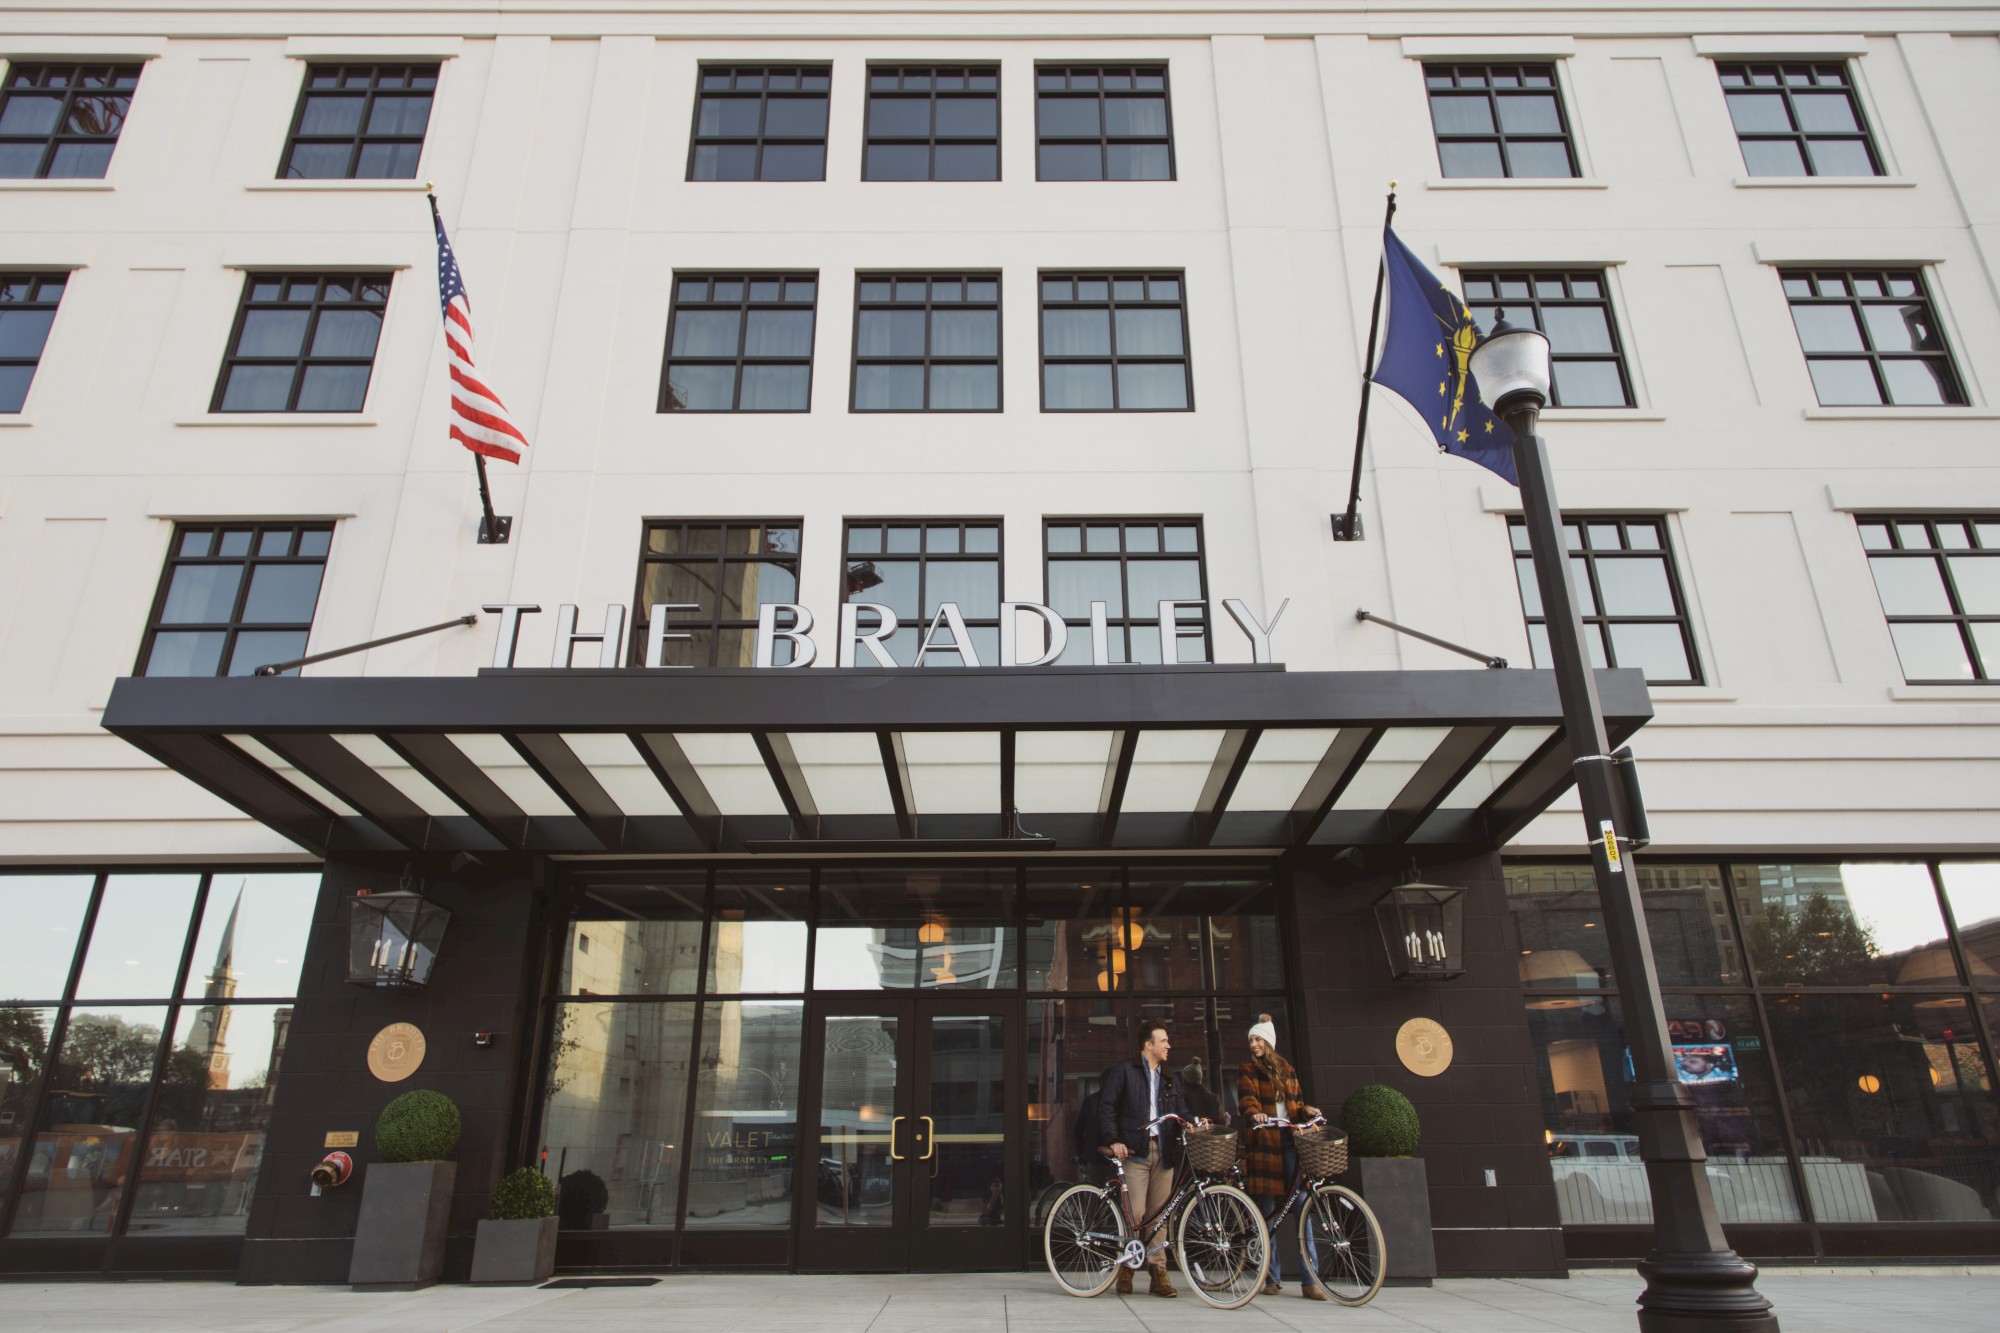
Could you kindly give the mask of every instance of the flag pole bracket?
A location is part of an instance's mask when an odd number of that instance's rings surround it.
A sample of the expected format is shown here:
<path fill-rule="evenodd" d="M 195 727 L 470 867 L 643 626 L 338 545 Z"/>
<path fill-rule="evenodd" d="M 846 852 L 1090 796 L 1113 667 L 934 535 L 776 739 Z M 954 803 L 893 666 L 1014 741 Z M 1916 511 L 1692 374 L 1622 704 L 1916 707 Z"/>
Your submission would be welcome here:
<path fill-rule="evenodd" d="M 512 516 L 487 514 L 481 517 L 478 534 L 478 544 L 508 544 L 511 534 Z"/>
<path fill-rule="evenodd" d="M 1330 516 L 1334 541 L 1359 541 L 1364 539 L 1362 521 L 1358 512 L 1350 511 Z"/>

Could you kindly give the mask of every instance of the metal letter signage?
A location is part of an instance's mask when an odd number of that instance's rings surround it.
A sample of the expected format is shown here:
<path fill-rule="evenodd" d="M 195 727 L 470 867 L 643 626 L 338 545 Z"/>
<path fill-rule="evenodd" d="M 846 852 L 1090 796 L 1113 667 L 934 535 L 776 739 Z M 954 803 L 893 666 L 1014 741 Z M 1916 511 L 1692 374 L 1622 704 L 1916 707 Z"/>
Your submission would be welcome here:
<path fill-rule="evenodd" d="M 1000 602 L 998 660 L 982 662 L 957 602 L 940 602 L 919 635 L 912 664 L 923 665 L 931 654 L 955 654 L 962 666 L 1041 667 L 1057 664 L 1069 646 L 1070 625 L 1048 605 L 1022 601 Z M 813 614 L 804 605 L 768 602 L 758 606 L 753 665 L 761 669 L 809 668 L 817 659 Z M 835 655 L 837 667 L 900 667 L 886 645 L 903 626 L 895 610 L 879 603 L 847 602 L 840 607 Z M 606 606 L 602 631 L 579 630 L 577 605 L 560 605 L 550 663 L 555 669 L 569 669 L 576 644 L 597 644 L 597 669 L 617 669 L 623 658 L 627 607 L 621 603 Z M 1177 665 L 1179 642 L 1204 633 L 1196 617 L 1181 614 L 1204 607 L 1199 600 L 1165 600 L 1158 602 L 1156 629 L 1160 664 Z M 671 613 L 700 610 L 695 604 L 655 603 L 648 608 L 644 668 L 673 669 L 665 660 L 667 643 L 692 640 L 692 633 L 670 629 Z M 1290 600 L 1282 601 L 1268 624 L 1261 624 L 1242 600 L 1224 599 L 1221 605 L 1250 641 L 1253 663 L 1273 664 L 1271 637 Z M 482 608 L 500 618 L 492 663 L 495 669 L 513 668 L 523 617 L 541 611 L 537 604 L 496 604 Z M 1088 606 L 1089 662 L 1096 666 L 1112 666 L 1108 603 L 1094 600 Z M 1046 644 L 1040 655 L 1025 660 L 1019 617 L 1025 612 L 1041 619 Z M 777 661 L 779 642 L 791 643 L 791 661 Z"/>

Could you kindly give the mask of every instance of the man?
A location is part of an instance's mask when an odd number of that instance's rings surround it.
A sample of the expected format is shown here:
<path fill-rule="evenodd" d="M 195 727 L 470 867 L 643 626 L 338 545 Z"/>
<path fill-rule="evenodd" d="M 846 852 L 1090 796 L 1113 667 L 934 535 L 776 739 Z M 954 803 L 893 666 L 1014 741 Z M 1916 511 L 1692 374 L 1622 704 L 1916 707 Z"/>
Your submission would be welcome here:
<path fill-rule="evenodd" d="M 1179 1087 L 1165 1066 L 1171 1044 L 1167 1028 L 1155 1020 L 1142 1021 L 1136 1033 L 1140 1048 L 1135 1059 L 1112 1066 L 1103 1075 L 1100 1106 L 1100 1153 L 1123 1160 L 1126 1179 L 1128 1213 L 1135 1228 L 1170 1198 L 1174 1171 L 1182 1152 L 1178 1125 L 1146 1127 L 1165 1114 L 1190 1115 Z M 1149 1255 L 1149 1294 L 1162 1297 L 1178 1297 L 1166 1273 L 1164 1250 Z M 1121 1266 L 1117 1278 L 1118 1295 L 1132 1294 L 1132 1269 Z M 1159 1230 L 1158 1223 L 1141 1237 L 1150 1251 Z"/>

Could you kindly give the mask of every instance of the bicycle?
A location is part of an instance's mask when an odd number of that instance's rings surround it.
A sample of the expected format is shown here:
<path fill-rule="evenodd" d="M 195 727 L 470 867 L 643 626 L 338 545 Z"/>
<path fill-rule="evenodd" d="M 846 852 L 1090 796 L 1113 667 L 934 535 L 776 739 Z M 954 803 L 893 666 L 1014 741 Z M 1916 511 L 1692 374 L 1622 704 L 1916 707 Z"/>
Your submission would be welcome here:
<path fill-rule="evenodd" d="M 1265 1119 L 1257 1128 L 1293 1129 L 1300 1171 L 1284 1206 L 1270 1218 L 1269 1229 L 1273 1235 L 1295 1207 L 1303 1204 L 1298 1221 L 1301 1265 L 1311 1267 L 1315 1278 L 1335 1301 L 1354 1308 L 1370 1302 L 1381 1288 L 1386 1270 L 1386 1247 L 1380 1223 L 1361 1196 L 1332 1179 L 1344 1173 L 1348 1163 L 1347 1137 L 1321 1115 L 1301 1124 L 1278 1118 Z"/>
<path fill-rule="evenodd" d="M 1123 1161 L 1112 1156 L 1113 1178 L 1100 1185 L 1072 1185 L 1051 1205 L 1044 1228 L 1044 1253 L 1050 1271 L 1064 1291 L 1078 1297 L 1095 1297 L 1110 1288 L 1121 1266 L 1137 1271 L 1166 1246 L 1169 1229 L 1177 1265 L 1196 1296 L 1217 1309 L 1236 1309 L 1248 1303 L 1261 1289 L 1269 1259 L 1269 1233 L 1253 1200 L 1231 1180 L 1239 1179 L 1234 1132 L 1191 1129 L 1169 1199 L 1139 1224 L 1136 1236 L 1126 1208 L 1127 1188 Z M 1170 1113 L 1146 1125 L 1147 1131 L 1170 1122 L 1193 1123 Z M 1162 1237 L 1149 1247 L 1140 1236 L 1157 1226 Z"/>

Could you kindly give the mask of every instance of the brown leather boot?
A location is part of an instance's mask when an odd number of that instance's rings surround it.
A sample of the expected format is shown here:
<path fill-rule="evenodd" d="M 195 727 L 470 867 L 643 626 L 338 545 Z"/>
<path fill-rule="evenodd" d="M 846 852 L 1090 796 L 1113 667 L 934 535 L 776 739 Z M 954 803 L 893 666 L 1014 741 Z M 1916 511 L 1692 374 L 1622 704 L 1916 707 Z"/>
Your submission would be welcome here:
<path fill-rule="evenodd" d="M 1169 1280 L 1166 1268 L 1163 1263 L 1156 1263 L 1149 1268 L 1149 1284 L 1148 1295 L 1170 1298 L 1178 1297 L 1178 1293 Z"/>
<path fill-rule="evenodd" d="M 1128 1266 L 1121 1264 L 1117 1270 L 1115 1293 L 1121 1296 L 1128 1296 L 1132 1294 L 1133 1288 L 1133 1270 Z"/>

